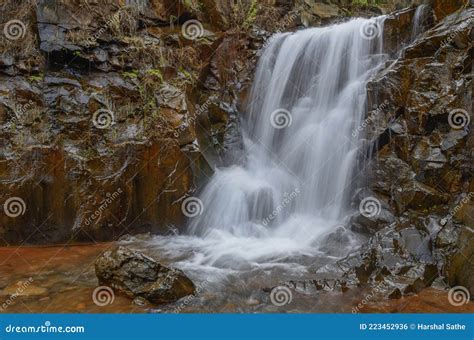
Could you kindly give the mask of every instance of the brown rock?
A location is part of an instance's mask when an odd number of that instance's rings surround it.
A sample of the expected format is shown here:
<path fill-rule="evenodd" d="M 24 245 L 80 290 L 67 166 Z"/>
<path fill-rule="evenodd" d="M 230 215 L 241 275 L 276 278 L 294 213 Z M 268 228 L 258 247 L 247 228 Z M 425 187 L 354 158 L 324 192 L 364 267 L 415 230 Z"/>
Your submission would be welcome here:
<path fill-rule="evenodd" d="M 469 0 L 432 0 L 433 4 L 432 4 L 437 20 L 441 20 L 452 13 L 458 10 L 467 6 L 469 2 Z"/>
<path fill-rule="evenodd" d="M 99 281 L 99 285 L 105 285 L 125 294 L 132 298 L 143 298 L 154 304 L 162 304 L 176 301 L 195 292 L 195 287 L 192 281 L 180 270 L 166 267 L 160 264 L 153 259 L 139 252 L 121 246 L 114 249 L 106 251 L 96 260 L 95 267 L 95 271 Z"/>
<path fill-rule="evenodd" d="M 471 228 L 463 226 L 462 228 L 457 241 L 456 250 L 454 254 L 447 265 L 447 275 L 448 281 L 451 286 L 456 286 L 458 285 L 466 287 L 470 292 L 472 297 L 474 293 L 474 232 Z"/>

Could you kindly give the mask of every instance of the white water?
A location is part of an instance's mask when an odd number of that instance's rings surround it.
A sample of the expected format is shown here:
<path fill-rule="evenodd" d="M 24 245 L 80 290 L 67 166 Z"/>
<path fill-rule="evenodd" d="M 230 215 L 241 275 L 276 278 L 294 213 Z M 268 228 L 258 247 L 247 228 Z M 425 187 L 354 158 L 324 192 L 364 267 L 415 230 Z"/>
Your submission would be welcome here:
<path fill-rule="evenodd" d="M 376 22 L 365 19 L 356 19 L 346 23 L 325 28 L 315 28 L 275 36 L 260 58 L 251 95 L 250 104 L 243 126 L 245 157 L 239 164 L 223 169 L 218 169 L 200 195 L 204 208 L 201 215 L 190 219 L 188 236 L 157 237 L 153 242 L 163 256 L 169 258 L 177 266 L 189 271 L 223 274 L 273 270 L 282 271 L 291 274 L 307 272 L 308 257 L 328 255 L 342 256 L 357 244 L 357 239 L 342 227 L 345 218 L 350 212 L 348 202 L 353 186 L 352 181 L 360 148 L 360 135 L 353 133 L 362 122 L 366 107 L 366 85 L 369 78 L 383 62 L 382 49 L 382 33 L 371 39 L 363 36 L 375 32 L 365 25 Z M 275 128 L 274 111 L 286 109 L 292 117 L 278 116 L 275 123 L 284 123 L 284 118 L 291 119 L 291 125 L 279 129 Z M 326 236 L 339 227 L 338 242 L 330 241 Z M 382 28 L 384 19 L 378 18 L 376 23 Z"/>
<path fill-rule="evenodd" d="M 412 30 L 411 41 L 414 41 L 417 37 L 419 35 L 424 32 L 425 25 L 425 21 L 429 12 L 429 10 L 432 8 L 428 5 L 423 4 L 419 6 L 418 6 L 415 13 L 413 20 L 413 25 Z"/>

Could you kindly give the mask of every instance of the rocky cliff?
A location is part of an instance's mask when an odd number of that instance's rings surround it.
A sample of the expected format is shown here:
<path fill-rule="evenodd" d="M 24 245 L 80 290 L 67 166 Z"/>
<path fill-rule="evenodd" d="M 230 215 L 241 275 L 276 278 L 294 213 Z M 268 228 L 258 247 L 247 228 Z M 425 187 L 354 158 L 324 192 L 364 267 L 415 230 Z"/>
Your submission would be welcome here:
<path fill-rule="evenodd" d="M 371 247 L 372 254 L 379 254 L 371 260 L 379 268 L 388 268 L 392 273 L 418 267 L 424 274 L 411 276 L 424 282 L 418 287 L 413 279 L 414 285 L 407 288 L 416 290 L 428 285 L 438 277 L 446 276 L 450 285 L 461 285 L 470 289 L 474 293 L 474 203 L 473 154 L 474 138 L 472 134 L 472 73 L 474 8 L 453 1 L 448 3 L 435 2 L 426 21 L 426 31 L 412 41 L 407 41 L 401 51 L 387 65 L 368 86 L 371 99 L 367 121 L 368 137 L 376 151 L 367 173 L 369 188 L 395 218 L 391 219 L 382 219 L 376 224 L 377 234 L 388 246 L 384 249 Z"/>
<path fill-rule="evenodd" d="M 351 218 L 350 229 L 369 238 L 367 244 L 333 266 L 322 267 L 316 274 L 322 280 L 286 282 L 288 286 L 303 292 L 318 290 L 334 290 L 345 291 L 351 287 L 371 287 L 371 294 L 394 298 L 418 292 L 432 285 L 437 287 L 460 286 L 474 294 L 474 203 L 472 112 L 472 74 L 474 7 L 466 3 L 435 1 L 430 3 L 422 23 L 422 32 L 417 36 L 411 35 L 415 8 L 402 9 L 388 16 L 384 26 L 385 52 L 391 57 L 368 85 L 369 100 L 367 117 L 354 133 L 364 135 L 367 141 L 359 181 L 352 203 L 359 211 Z M 337 231 L 328 237 L 328 243 L 338 239 Z"/>
<path fill-rule="evenodd" d="M 432 284 L 439 277 L 446 277 L 451 285 L 459 284 L 474 289 L 474 238 L 472 102 L 473 6 L 463 1 L 433 0 L 422 22 L 422 33 L 413 37 L 412 28 L 417 2 L 390 2 L 384 6 L 374 4 L 356 5 L 351 1 L 244 1 L 235 3 L 215 0 L 195 1 L 87 1 L 32 0 L 21 3 L 8 1 L 1 4 L 0 111 L 1 135 L 0 198 L 5 212 L 0 216 L 0 244 L 44 244 L 84 241 L 113 240 L 123 235 L 144 232 L 165 233 L 186 222 L 180 206 L 183 200 L 205 182 L 215 166 L 227 163 L 240 145 L 238 118 L 244 113 L 245 103 L 259 52 L 272 33 L 348 20 L 354 15 L 371 16 L 394 11 L 385 20 L 385 51 L 391 58 L 368 85 L 369 99 L 366 118 L 359 132 L 367 136 L 366 164 L 353 203 L 356 208 L 364 198 L 373 197 L 378 205 L 378 213 L 372 216 L 357 214 L 351 220 L 351 230 L 367 235 L 370 240 L 362 250 L 341 262 L 344 285 L 385 282 L 392 298 Z"/>
<path fill-rule="evenodd" d="M 7 1 L 1 5 L 2 33 L 0 37 L 0 118 L 2 139 L 0 177 L 0 196 L 5 212 L 0 218 L 0 244 L 60 243 L 70 241 L 113 240 L 126 233 L 152 232 L 163 233 L 185 222 L 180 203 L 205 181 L 214 166 L 227 162 L 225 149 L 239 147 L 238 115 L 242 110 L 260 49 L 272 33 L 349 19 L 353 15 L 375 15 L 394 7 L 353 6 L 350 1 L 328 4 L 318 1 L 295 2 L 291 1 L 181 1 L 91 1 L 30 0 L 25 2 Z"/>
<path fill-rule="evenodd" d="M 0 220 L 0 239 L 2 244 L 39 243 L 56 243 L 69 241 L 114 240 L 124 233 L 151 232 L 166 232 L 167 226 L 183 224 L 185 216 L 181 212 L 180 203 L 209 173 L 211 167 L 218 163 L 227 127 L 236 102 L 236 88 L 240 81 L 250 81 L 244 71 L 249 41 L 245 31 L 236 29 L 242 22 L 232 23 L 233 31 L 222 29 L 205 21 L 209 11 L 196 2 L 158 1 L 45 1 L 8 2 L 1 4 L 2 25 L 0 69 L 0 115 L 2 140 L 0 197 L 5 211 Z"/>
<path fill-rule="evenodd" d="M 45 244 L 115 240 L 124 234 L 176 232 L 187 221 L 180 204 L 206 182 L 214 167 L 232 162 L 240 147 L 239 118 L 245 114 L 246 100 L 259 54 L 272 33 L 340 22 L 355 16 L 387 15 L 384 27 L 384 51 L 390 58 L 368 85 L 369 100 L 365 120 L 356 132 L 364 135 L 366 148 L 361 156 L 363 166 L 352 203 L 356 211 L 347 228 L 367 238 L 367 244 L 333 266 L 318 269 L 315 281 L 286 283 L 299 291 L 346 290 L 352 286 L 375 287 L 389 299 L 416 292 L 428 286 L 445 284 L 466 286 L 474 297 L 474 202 L 472 112 L 473 3 L 462 0 L 400 1 L 302 1 L 148 0 L 83 1 L 42 0 L 10 1 L 0 4 L 0 129 L 1 133 L 0 176 L 0 200 L 4 207 L 0 219 L 0 245 Z M 413 23 L 418 4 L 427 4 L 418 35 L 413 36 Z M 357 208 L 370 199 L 369 213 Z M 328 242 L 338 238 L 337 231 L 328 237 Z M 323 279 L 330 272 L 332 279 Z"/>

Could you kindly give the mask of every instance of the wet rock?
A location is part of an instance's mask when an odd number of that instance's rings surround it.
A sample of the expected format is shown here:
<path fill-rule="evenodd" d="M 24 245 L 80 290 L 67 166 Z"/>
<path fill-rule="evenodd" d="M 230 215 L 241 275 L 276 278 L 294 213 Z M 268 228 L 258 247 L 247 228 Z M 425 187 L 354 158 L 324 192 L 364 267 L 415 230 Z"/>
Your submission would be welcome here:
<path fill-rule="evenodd" d="M 74 25 L 69 12 L 63 6 L 55 7 L 55 4 L 51 1 L 43 0 L 38 2 L 38 6 L 36 8 L 36 14 L 38 22 L 38 31 L 40 42 L 40 49 L 45 52 L 51 53 L 52 52 L 60 52 L 64 50 L 72 52 L 81 50 L 81 47 L 68 40 L 67 35 L 67 24 L 64 23 L 69 23 Z"/>
<path fill-rule="evenodd" d="M 220 0 L 205 0 L 202 2 L 208 16 L 208 21 L 213 23 L 217 27 L 224 29 L 228 28 L 230 24 L 229 19 L 232 12 L 232 8 L 231 3 L 226 1 Z"/>
<path fill-rule="evenodd" d="M 151 258 L 139 252 L 121 246 L 105 252 L 96 260 L 95 267 L 95 271 L 99 281 L 99 285 L 106 285 L 133 298 L 143 298 L 154 304 L 161 304 L 173 302 L 188 295 L 194 294 L 195 287 L 192 281 L 180 270 L 169 268 L 160 264 Z"/>
<path fill-rule="evenodd" d="M 332 232 L 326 235 L 321 239 L 320 243 L 319 250 L 331 256 L 340 257 L 344 256 L 348 253 L 353 250 L 354 245 L 363 243 L 367 239 L 359 233 L 354 232 L 347 228 L 341 226 L 338 227 Z"/>
<path fill-rule="evenodd" d="M 36 296 L 45 295 L 49 292 L 46 288 L 30 283 L 33 281 L 27 281 L 23 282 L 21 281 L 17 283 L 9 286 L 8 286 L 1 291 L 1 295 L 18 297 L 16 296 L 25 296 L 23 297 Z"/>
<path fill-rule="evenodd" d="M 179 2 L 171 0 L 153 0 L 145 3 L 150 6 L 151 12 L 147 8 L 143 8 L 142 10 L 144 14 L 151 18 L 156 18 L 165 23 L 170 21 L 170 17 L 174 17 L 177 21 L 181 16 L 184 16 L 190 10 L 184 6 L 182 2 Z"/>
<path fill-rule="evenodd" d="M 448 221 L 441 229 L 437 234 L 436 237 L 436 247 L 441 248 L 445 248 L 454 246 L 459 238 L 460 228 L 450 221 Z"/>
<path fill-rule="evenodd" d="M 358 190 L 352 201 L 354 209 L 366 197 L 375 197 L 380 204 L 378 217 L 369 218 L 359 213 L 351 217 L 352 230 L 372 234 L 371 239 L 360 249 L 333 265 L 327 265 L 315 272 L 315 281 L 293 282 L 292 288 L 301 292 L 342 290 L 340 282 L 350 282 L 346 287 L 383 284 L 385 296 L 393 299 L 420 292 L 445 274 L 450 285 L 463 285 L 472 289 L 472 225 L 468 229 L 458 223 L 472 224 L 470 199 L 460 204 L 459 196 L 468 187 L 473 188 L 472 167 L 468 159 L 472 158 L 472 139 L 470 127 L 453 128 L 447 117 L 454 108 L 470 112 L 472 77 L 472 38 L 472 7 L 453 14 L 460 6 L 460 2 L 447 6 L 447 15 L 439 15 L 441 1 L 432 1 L 435 15 L 428 18 L 424 33 L 412 41 L 411 28 L 415 8 L 402 10 L 390 16 L 385 23 L 386 52 L 394 57 L 369 84 L 369 121 L 367 135 L 375 152 L 369 173 L 369 188 Z M 336 231 L 327 237 L 328 242 L 341 242 Z M 447 215 L 447 223 L 439 223 Z"/>
<path fill-rule="evenodd" d="M 384 48 L 385 52 L 393 55 L 399 51 L 401 47 L 408 43 L 411 37 L 411 30 L 408 28 L 411 28 L 416 8 L 407 8 L 390 14 L 384 23 Z"/>
<path fill-rule="evenodd" d="M 391 299 L 398 299 L 402 297 L 402 294 L 399 288 L 395 288 L 392 292 L 388 294 L 388 298 Z"/>
<path fill-rule="evenodd" d="M 353 196 L 352 201 L 353 207 L 358 210 L 350 219 L 350 224 L 361 226 L 372 234 L 377 231 L 389 225 L 395 221 L 395 217 L 391 208 L 382 198 L 378 198 L 378 195 L 372 191 L 366 188 L 357 189 Z"/>
<path fill-rule="evenodd" d="M 441 147 L 443 151 L 445 151 L 454 148 L 466 137 L 467 133 L 465 130 L 453 130 L 443 136 L 443 139 L 441 143 Z"/>
<path fill-rule="evenodd" d="M 24 18 L 28 30 L 26 38 L 38 37 L 38 42 L 22 41 L 15 50 L 3 52 L 0 65 L 0 116 L 4 151 L 0 160 L 0 196 L 3 201 L 13 195 L 23 198 L 29 208 L 20 219 L 12 219 L 2 214 L 0 224 L 1 245 L 20 243 L 27 238 L 31 244 L 74 241 L 114 240 L 122 235 L 147 232 L 164 233 L 168 224 L 182 226 L 185 219 L 179 206 L 180 198 L 192 192 L 200 180 L 212 172 L 197 140 L 196 129 L 203 127 L 199 134 L 220 141 L 204 144 L 207 153 L 213 153 L 215 147 L 226 152 L 224 135 L 227 125 L 227 111 L 214 109 L 224 101 L 233 106 L 243 83 L 255 65 L 248 60 L 255 52 L 248 48 L 247 34 L 234 33 L 233 37 L 221 39 L 224 32 L 215 29 L 198 41 L 186 43 L 178 26 L 199 12 L 204 25 L 209 18 L 205 12 L 196 11 L 187 3 L 164 0 L 125 3 L 121 1 L 82 3 L 77 5 L 41 0 L 37 6 L 29 6 L 32 15 Z M 112 119 L 110 127 L 101 129 L 94 125 L 93 116 L 100 110 L 108 112 Z M 219 84 L 212 93 L 202 91 L 199 79 L 218 77 Z M 49 225 L 43 233 L 33 233 L 35 227 L 47 220 Z M 121 193 L 110 202 L 107 197 L 121 189 Z M 241 64 L 248 64 L 251 70 L 241 70 Z M 16 72 L 14 77 L 4 75 L 9 71 Z M 27 112 L 18 119 L 16 111 Z M 24 68 L 18 76 L 18 67 Z M 240 66 L 238 72 L 232 65 Z M 35 65 L 26 68 L 20 65 Z"/>
<path fill-rule="evenodd" d="M 141 297 L 137 297 L 133 299 L 133 304 L 134 304 L 138 306 L 145 306 L 150 303 L 145 299 Z"/>
<path fill-rule="evenodd" d="M 164 84 L 160 89 L 157 98 L 159 105 L 170 108 L 178 113 L 181 113 L 187 111 L 186 101 L 186 97 L 184 92 L 180 89 L 173 86 L 169 84 Z"/>
<path fill-rule="evenodd" d="M 435 189 L 416 180 L 416 173 L 409 165 L 400 159 L 392 156 L 382 157 L 374 163 L 371 188 L 382 192 L 392 198 L 395 207 L 398 213 L 402 213 L 407 209 L 418 209 L 431 208 L 437 205 L 443 204 L 447 202 L 449 198 L 447 195 Z"/>
<path fill-rule="evenodd" d="M 416 145 L 413 151 L 413 157 L 423 163 L 422 165 L 424 169 L 435 169 L 444 167 L 447 160 L 446 156 L 442 152 L 441 148 L 434 147 L 429 145 L 429 143 L 425 137 Z"/>
<path fill-rule="evenodd" d="M 438 268 L 432 256 L 432 240 L 431 236 L 414 228 L 405 228 L 399 231 L 392 227 L 387 227 L 378 231 L 362 249 L 339 261 L 338 265 L 343 269 L 343 274 L 339 280 L 347 282 L 349 287 L 359 285 L 382 286 L 383 293 L 390 298 L 397 298 L 403 295 L 415 293 L 428 286 L 439 276 Z"/>
<path fill-rule="evenodd" d="M 422 259 L 424 261 L 429 261 L 431 254 L 431 237 L 423 232 L 415 228 L 405 228 L 399 232 L 400 236 L 400 245 L 409 253 L 414 257 L 418 259 Z"/>
<path fill-rule="evenodd" d="M 320 291 L 333 292 L 345 292 L 349 290 L 351 284 L 345 280 L 335 279 L 318 279 L 316 280 L 293 280 L 281 283 L 280 286 L 284 286 L 289 288 L 295 292 L 299 294 L 306 295 L 314 295 Z M 262 289 L 268 293 L 275 287 Z"/>
<path fill-rule="evenodd" d="M 339 16 L 340 16 L 342 12 L 339 7 L 333 4 L 322 3 L 310 0 L 305 0 L 305 7 L 306 11 L 303 11 L 302 15 L 302 22 L 306 27 L 313 25 L 317 23 L 327 22 L 329 20 L 333 20 Z"/>
<path fill-rule="evenodd" d="M 437 20 L 440 20 L 444 18 L 454 12 L 468 5 L 469 1 L 470 0 L 452 0 L 448 1 L 442 0 L 432 0 L 432 4 Z"/>
<path fill-rule="evenodd" d="M 471 294 L 474 294 L 474 230 L 466 226 L 462 226 L 456 244 L 453 250 L 453 254 L 449 258 L 446 268 L 448 283 L 452 286 L 460 285 L 465 287 L 469 290 Z"/>
<path fill-rule="evenodd" d="M 20 167 L 10 167 L 8 161 L 0 162 L 2 178 L 11 185 L 2 192 L 3 197 L 17 196 L 22 197 L 27 207 L 39 207 L 35 209 L 26 209 L 24 215 L 15 220 L 5 215 L 0 217 L 3 228 L 0 232 L 9 243 L 20 243 L 29 236 L 28 243 L 50 243 L 66 241 L 72 238 L 83 241 L 116 239 L 126 233 L 164 232 L 169 224 L 182 225 L 184 218 L 179 204 L 172 204 L 189 190 L 188 186 L 195 181 L 191 162 L 195 163 L 197 169 L 206 167 L 199 153 L 190 159 L 173 141 L 157 141 L 150 144 L 140 143 L 123 143 L 110 147 L 101 156 L 94 154 L 92 147 L 89 155 L 83 152 L 82 148 L 71 148 L 72 153 L 52 148 L 34 148 L 24 153 L 21 158 L 16 160 Z M 34 226 L 43 223 L 48 217 L 48 228 L 41 233 L 34 233 Z M 23 178 L 23 182 L 17 182 L 14 178 Z M 35 183 L 41 183 L 41 185 L 31 187 Z M 116 221 L 123 221 L 124 225 L 120 225 Z M 169 176 L 176 172 L 176 177 Z M 165 187 L 169 192 L 162 192 Z M 43 204 L 44 200 L 48 201 L 47 205 Z M 55 193 L 51 197 L 48 193 Z"/>
<path fill-rule="evenodd" d="M 402 296 L 398 292 L 398 291 L 404 295 L 415 294 L 419 292 L 425 288 L 430 286 L 439 275 L 437 266 L 433 264 L 424 264 L 420 263 L 415 265 L 403 268 L 401 268 L 399 272 L 393 275 L 388 276 L 384 278 L 384 283 L 386 287 L 389 287 L 388 291 L 393 290 L 388 296 L 391 298 L 397 298 Z"/>

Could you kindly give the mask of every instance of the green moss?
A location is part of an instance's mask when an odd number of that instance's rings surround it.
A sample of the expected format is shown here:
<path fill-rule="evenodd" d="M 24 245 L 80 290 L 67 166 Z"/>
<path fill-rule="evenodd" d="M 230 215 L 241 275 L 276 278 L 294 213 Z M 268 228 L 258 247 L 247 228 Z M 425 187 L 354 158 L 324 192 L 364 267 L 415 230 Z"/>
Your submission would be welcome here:
<path fill-rule="evenodd" d="M 160 116 L 160 111 L 158 110 L 153 110 L 151 113 L 151 115 L 153 119 L 154 120 L 158 120 Z"/>
<path fill-rule="evenodd" d="M 82 157 L 88 159 L 92 159 L 96 156 L 96 152 L 93 148 L 89 147 L 88 148 L 79 150 L 78 154 Z"/>
<path fill-rule="evenodd" d="M 164 82 L 164 79 L 162 73 L 159 69 L 150 69 L 146 71 L 146 73 L 152 76 L 156 77 L 162 82 Z"/>
<path fill-rule="evenodd" d="M 180 68 L 179 71 L 182 75 L 183 77 L 187 79 L 191 79 L 192 81 L 192 77 L 191 73 L 190 73 L 186 70 L 184 68 Z"/>
<path fill-rule="evenodd" d="M 381 0 L 352 0 L 352 5 L 357 6 L 362 6 L 377 5 L 385 3 L 387 1 Z"/>
<path fill-rule="evenodd" d="M 197 0 L 184 0 L 182 1 L 185 8 L 192 11 L 199 11 L 202 9 L 203 5 Z"/>
<path fill-rule="evenodd" d="M 129 72 L 123 72 L 122 75 L 124 78 L 129 78 L 134 79 L 138 77 L 138 70 L 133 70 Z"/>
<path fill-rule="evenodd" d="M 244 23 L 244 27 L 250 27 L 254 22 L 257 16 L 258 8 L 258 4 L 257 0 L 252 0 L 252 2 L 247 13 L 247 15 Z"/>
<path fill-rule="evenodd" d="M 32 82 L 41 81 L 44 79 L 44 74 L 42 73 L 40 73 L 36 75 L 32 75 L 27 78 Z"/>

